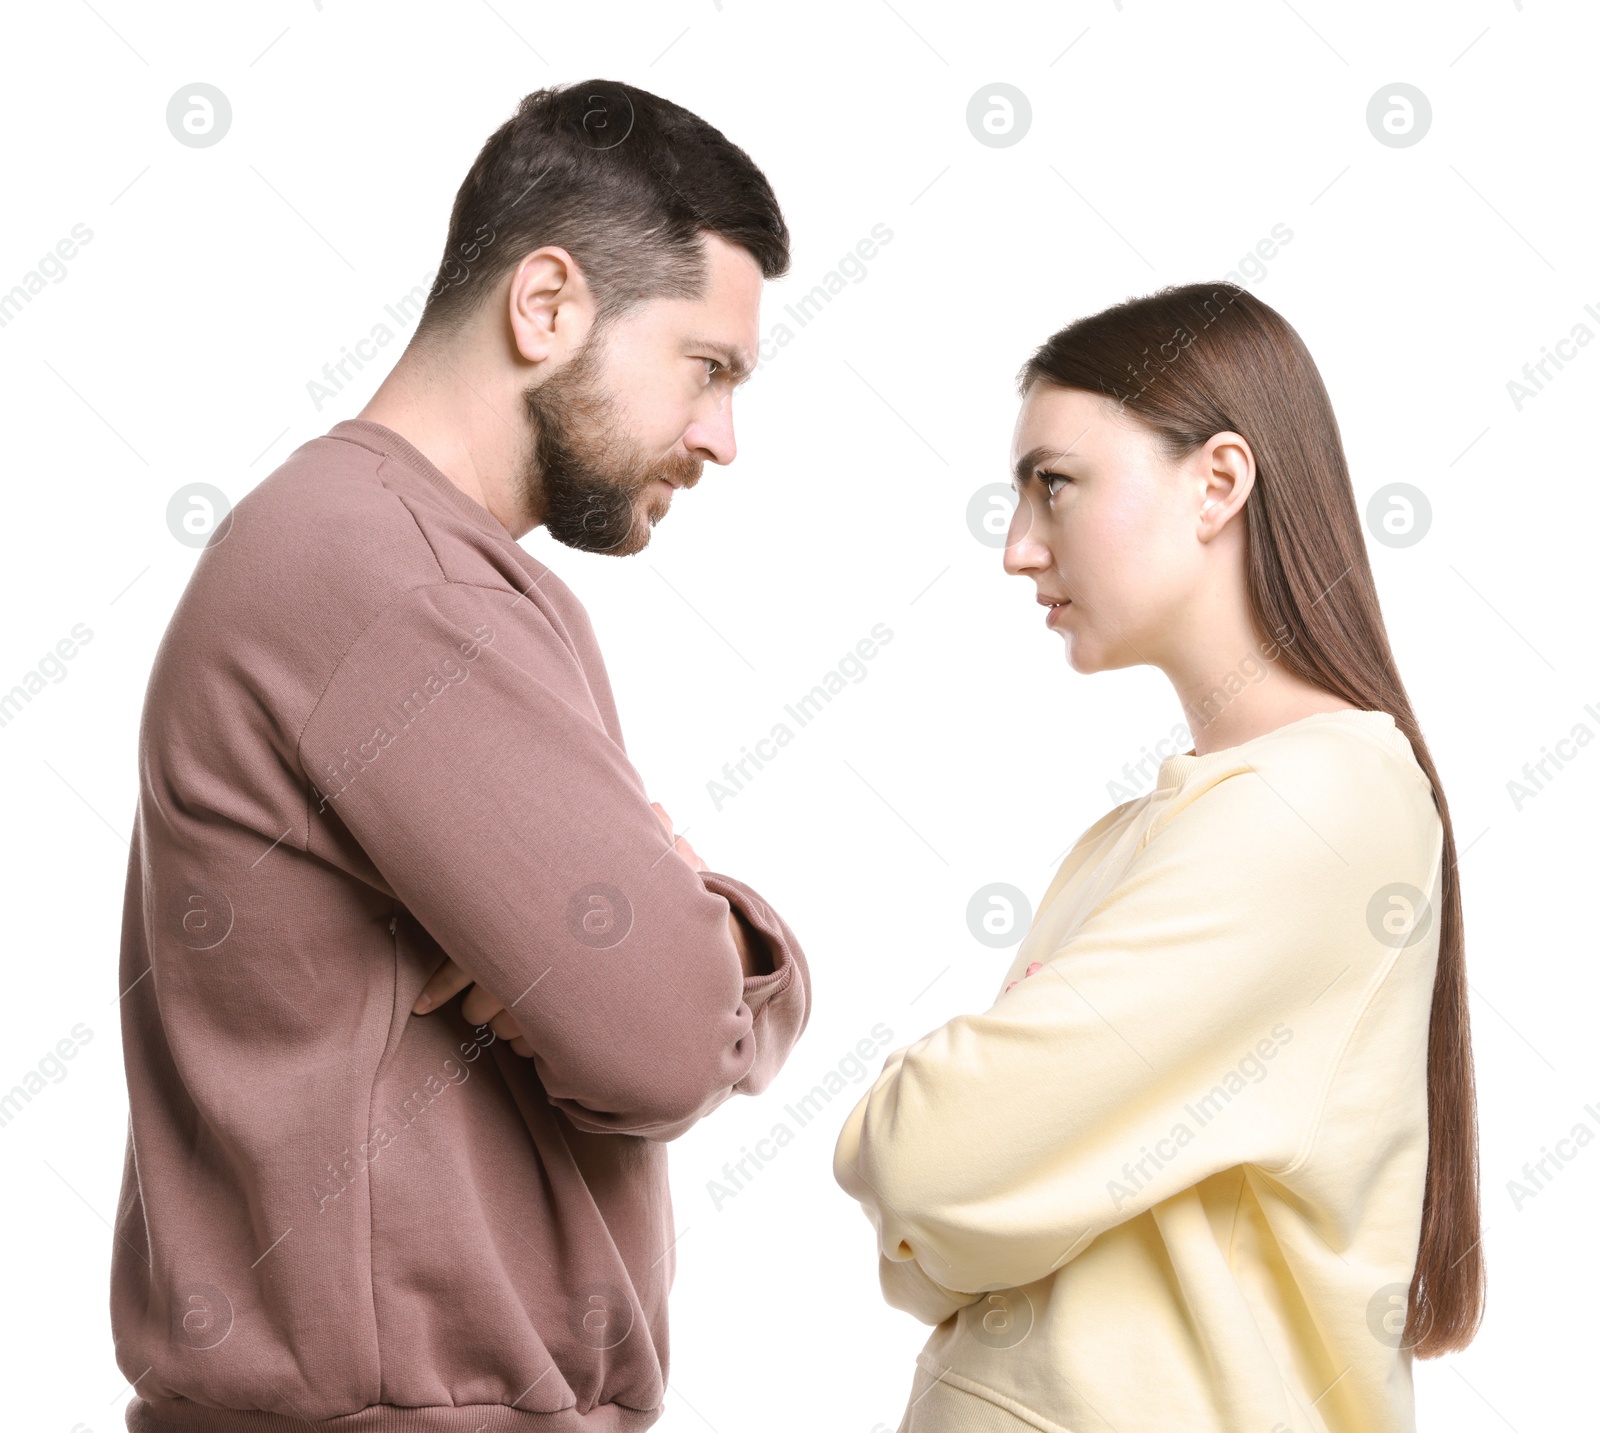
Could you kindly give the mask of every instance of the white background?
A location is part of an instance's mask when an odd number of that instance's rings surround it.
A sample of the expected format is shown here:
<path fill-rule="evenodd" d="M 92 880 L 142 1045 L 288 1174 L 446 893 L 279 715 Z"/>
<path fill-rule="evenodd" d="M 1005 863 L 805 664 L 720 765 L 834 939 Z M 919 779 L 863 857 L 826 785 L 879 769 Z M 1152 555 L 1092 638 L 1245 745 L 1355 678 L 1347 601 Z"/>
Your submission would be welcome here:
<path fill-rule="evenodd" d="M 1423 1429 L 1573 1428 L 1591 1418 L 1599 1148 L 1589 1145 L 1519 1212 L 1506 1183 L 1600 1104 L 1593 924 L 1586 909 L 1600 752 L 1588 747 L 1519 811 L 1506 784 L 1579 723 L 1600 731 L 1593 617 L 1597 345 L 1517 410 L 1506 384 L 1597 306 L 1594 83 L 1600 33 L 1592 6 L 1549 3 L 986 3 L 700 0 L 604 5 L 261 3 L 238 7 L 101 1 L 11 9 L 6 26 L 4 292 L 81 221 L 94 237 L 0 334 L 9 509 L 0 690 L 20 680 L 78 622 L 94 637 L 0 735 L 10 952 L 0 1089 L 18 1080 L 79 1021 L 93 1040 L 0 1134 L 9 1296 L 1 1313 L 10 1428 L 119 1429 L 129 1391 L 113 1360 L 106 1279 L 127 1119 L 117 1012 L 117 950 L 142 694 L 153 653 L 198 554 L 168 534 L 165 505 L 180 485 L 206 480 L 237 501 L 297 445 L 360 410 L 383 365 L 318 409 L 306 384 L 437 266 L 454 191 L 482 142 L 530 88 L 599 75 L 639 83 L 697 111 L 749 151 L 773 181 L 795 236 L 793 275 L 767 289 L 762 332 L 879 222 L 894 235 L 853 283 L 738 395 L 739 459 L 679 498 L 646 552 L 622 561 L 524 539 L 588 604 L 607 656 L 633 761 L 710 866 L 744 876 L 789 918 L 812 960 L 817 1005 L 807 1033 L 769 1094 L 726 1106 L 673 1146 L 679 1257 L 665 1431 L 893 1429 L 926 1328 L 880 1302 L 870 1225 L 831 1181 L 830 1154 L 855 1086 L 718 1211 L 706 1183 L 882 1021 L 899 1046 L 990 999 L 1011 952 L 982 947 L 966 930 L 967 898 L 993 880 L 1040 895 L 1065 847 L 1112 804 L 1106 783 L 1182 716 L 1160 673 L 1073 674 L 1031 595 L 965 525 L 971 494 L 1005 478 L 1017 366 L 1066 320 L 1162 284 L 1221 276 L 1280 222 L 1293 232 L 1254 289 L 1296 325 L 1322 368 L 1343 427 L 1358 504 L 1396 480 L 1428 494 L 1433 527 L 1414 547 L 1368 544 L 1394 648 L 1451 802 L 1461 862 L 1481 1106 L 1489 1319 L 1468 1353 L 1415 1366 Z M 850 688 L 720 812 L 706 784 L 880 621 L 895 635 Z M 227 139 L 205 150 L 175 143 L 163 118 L 174 91 L 199 80 L 221 88 L 235 111 Z M 1032 129 L 1012 148 L 983 147 L 965 127 L 969 97 L 1000 80 L 1030 97 Z M 1368 98 L 1398 80 L 1429 96 L 1433 125 L 1420 144 L 1388 148 L 1367 131 Z"/>

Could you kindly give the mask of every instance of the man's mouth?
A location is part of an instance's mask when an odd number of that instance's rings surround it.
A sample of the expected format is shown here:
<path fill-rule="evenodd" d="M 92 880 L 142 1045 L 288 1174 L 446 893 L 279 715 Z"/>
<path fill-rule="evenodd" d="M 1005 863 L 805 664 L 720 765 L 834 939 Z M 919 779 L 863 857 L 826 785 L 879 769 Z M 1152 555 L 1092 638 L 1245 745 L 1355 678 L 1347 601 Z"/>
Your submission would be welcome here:
<path fill-rule="evenodd" d="M 691 475 L 673 477 L 665 476 L 659 476 L 654 480 L 674 491 L 693 486 L 698 481 L 699 473 Z"/>

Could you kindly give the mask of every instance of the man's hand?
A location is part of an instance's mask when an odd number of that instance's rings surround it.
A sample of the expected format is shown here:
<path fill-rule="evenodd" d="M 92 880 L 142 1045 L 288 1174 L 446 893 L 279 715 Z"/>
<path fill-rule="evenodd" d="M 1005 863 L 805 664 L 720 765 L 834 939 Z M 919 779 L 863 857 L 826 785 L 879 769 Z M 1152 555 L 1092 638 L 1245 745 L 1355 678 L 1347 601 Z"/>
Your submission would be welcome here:
<path fill-rule="evenodd" d="M 762 937 L 748 923 L 730 903 L 728 922 L 731 937 L 739 954 L 742 968 L 746 977 L 771 973 L 773 969 L 770 950 Z M 659 803 L 651 802 L 652 807 L 665 827 L 674 849 L 697 873 L 709 869 L 683 838 L 674 834 L 670 816 Z"/>
<path fill-rule="evenodd" d="M 461 1006 L 462 1015 L 474 1026 L 488 1025 L 518 1056 L 531 1057 L 535 1052 L 502 999 L 477 983 L 447 956 L 432 974 L 412 1007 L 414 1014 L 424 1014 L 444 1004 L 465 988 L 469 991 Z M 746 977 L 772 972 L 771 954 L 765 942 L 730 904 L 729 927 Z M 659 803 L 650 803 L 662 822 L 677 854 L 697 873 L 709 869 L 683 837 L 674 835 L 670 817 Z"/>
<path fill-rule="evenodd" d="M 444 1004 L 462 990 L 471 987 L 461 1006 L 463 1016 L 474 1026 L 488 1025 L 499 1038 L 506 1040 L 513 1053 L 530 1058 L 535 1052 L 503 1001 L 480 985 L 474 984 L 470 976 L 447 956 L 433 973 L 412 1007 L 414 1014 L 423 1014 Z"/>
<path fill-rule="evenodd" d="M 697 872 L 706 871 L 707 867 L 683 837 L 674 835 L 671 818 L 660 803 L 652 802 L 651 806 L 664 826 L 675 851 Z"/>

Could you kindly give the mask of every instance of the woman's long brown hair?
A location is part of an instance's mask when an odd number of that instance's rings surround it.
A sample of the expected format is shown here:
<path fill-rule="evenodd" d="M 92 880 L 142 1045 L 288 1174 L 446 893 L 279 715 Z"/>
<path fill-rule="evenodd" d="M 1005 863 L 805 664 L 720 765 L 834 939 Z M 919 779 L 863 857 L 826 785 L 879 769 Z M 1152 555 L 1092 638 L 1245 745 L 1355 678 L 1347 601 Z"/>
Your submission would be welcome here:
<path fill-rule="evenodd" d="M 1477 1115 L 1455 841 L 1445 795 L 1392 654 L 1368 558 L 1337 421 L 1319 372 L 1298 334 L 1275 310 L 1236 284 L 1218 282 L 1168 288 L 1073 322 L 1039 347 L 1017 376 L 1022 395 L 1038 381 L 1107 396 L 1159 437 L 1171 458 L 1184 456 L 1219 432 L 1234 431 L 1248 439 L 1256 459 L 1256 479 L 1244 506 L 1249 602 L 1260 635 L 1277 634 L 1278 655 L 1301 677 L 1363 709 L 1388 712 L 1405 735 L 1430 783 L 1443 827 L 1440 939 L 1429 1026 L 1427 1060 L 1428 1151 L 1421 1226 L 1401 1345 L 1423 1359 L 1466 1348 L 1476 1333 L 1484 1312 L 1485 1274 L 1481 1249 Z"/>

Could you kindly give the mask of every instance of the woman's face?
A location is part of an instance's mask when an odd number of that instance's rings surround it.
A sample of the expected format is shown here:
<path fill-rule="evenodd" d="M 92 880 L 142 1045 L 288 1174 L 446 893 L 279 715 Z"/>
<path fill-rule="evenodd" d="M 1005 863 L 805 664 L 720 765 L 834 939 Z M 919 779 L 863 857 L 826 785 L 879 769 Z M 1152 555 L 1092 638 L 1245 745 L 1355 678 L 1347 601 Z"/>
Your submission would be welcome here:
<path fill-rule="evenodd" d="M 1253 473 L 1246 446 L 1241 457 L 1250 473 L 1242 485 L 1237 481 L 1241 452 L 1220 435 L 1176 463 L 1166 457 L 1155 435 L 1103 395 L 1035 381 L 1019 413 L 1010 454 L 1018 497 L 1003 558 L 1007 573 L 1032 577 L 1040 602 L 1063 602 L 1045 610 L 1044 621 L 1066 641 L 1068 661 L 1083 673 L 1148 663 L 1167 670 L 1185 641 L 1185 618 L 1212 605 L 1217 553 L 1207 545 L 1247 493 Z"/>

